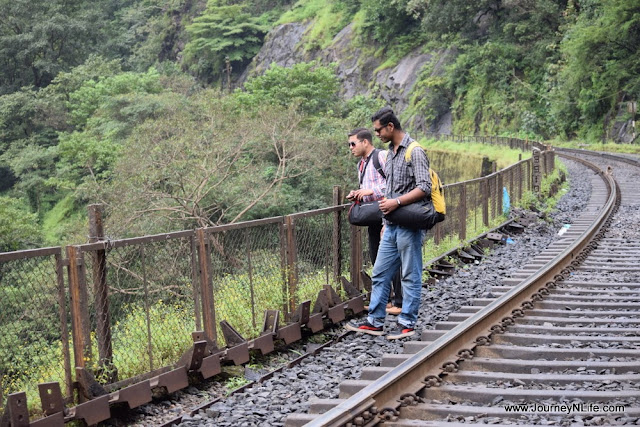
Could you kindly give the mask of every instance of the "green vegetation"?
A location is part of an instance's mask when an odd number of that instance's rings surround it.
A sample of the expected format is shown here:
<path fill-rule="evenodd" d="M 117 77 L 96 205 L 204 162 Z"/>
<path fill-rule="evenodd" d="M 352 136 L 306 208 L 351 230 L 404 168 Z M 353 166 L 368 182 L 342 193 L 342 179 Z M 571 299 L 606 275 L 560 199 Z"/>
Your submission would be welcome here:
<path fill-rule="evenodd" d="M 640 99 L 640 4 L 638 0 L 566 1 L 435 0 L 430 2 L 366 0 L 234 0 L 130 0 L 122 3 L 114 0 L 0 0 L 0 120 L 0 251 L 86 242 L 86 204 L 100 202 L 107 206 L 105 228 L 112 239 L 256 219 L 329 206 L 333 186 L 354 186 L 354 160 L 344 145 L 346 130 L 369 124 L 369 116 L 386 102 L 373 95 L 342 99 L 336 64 L 327 65 L 319 60 L 283 67 L 275 65 L 230 91 L 262 45 L 269 30 L 280 23 L 308 22 L 302 44 L 307 58 L 327 58 L 319 49 L 332 47 L 335 36 L 350 23 L 360 65 L 372 56 L 380 60 L 378 70 L 390 68 L 411 51 L 433 54 L 433 61 L 421 71 L 402 118 L 405 125 L 423 117 L 427 126 L 451 111 L 454 133 L 516 135 L 521 137 L 602 142 L 616 119 L 633 120 L 626 103 Z M 34 383 L 61 379 L 61 365 L 46 372 L 34 367 L 42 360 L 61 360 L 56 310 L 57 282 L 49 261 L 28 260 L 18 267 L 0 266 L 0 349 L 18 349 L 1 355 L 0 376 L 13 379 L 9 389 L 28 389 L 31 403 L 36 401 Z M 146 311 L 125 298 L 124 291 L 115 298 L 114 357 L 122 376 L 137 375 L 151 364 L 147 346 L 153 346 L 156 366 L 175 360 L 187 346 L 192 324 L 184 302 L 155 299 Z M 241 272 L 219 272 L 217 297 L 243 303 L 220 307 L 221 315 L 249 337 L 258 332 L 262 316 L 246 301 L 251 286 L 264 290 L 257 298 L 259 305 L 278 308 L 288 301 L 278 256 L 268 252 L 268 243 L 250 253 L 275 266 L 260 278 Z M 422 141 L 437 163 L 442 152 L 468 160 L 470 150 L 498 162 L 499 169 L 516 161 L 517 152 L 483 145 Z M 308 253 L 319 248 L 314 240 L 302 253 L 297 298 L 313 299 L 329 273 Z M 467 235 L 480 233 L 477 208 L 471 209 Z M 153 325 L 151 345 L 138 333 L 149 319 Z M 594 148 L 617 151 L 623 146 L 598 143 Z M 310 224 L 314 236 L 322 233 L 322 222 Z M 190 279 L 168 284 L 163 276 L 161 286 L 184 286 Z M 29 295 L 37 295 L 39 304 L 28 306 Z M 454 244 L 455 237 L 444 238 L 444 248 Z M 127 265 L 112 269 L 123 275 Z"/>
<path fill-rule="evenodd" d="M 218 2 L 209 2 L 207 8 L 203 14 L 194 19 L 193 23 L 187 26 L 186 30 L 190 40 L 184 48 L 184 62 L 202 79 L 210 82 L 215 79 L 228 61 L 232 67 L 241 67 L 247 64 L 257 53 L 261 47 L 263 38 L 267 31 L 268 27 L 260 22 L 259 17 L 255 17 L 246 11 L 247 5 L 240 4 L 221 6 L 213 5 Z"/>

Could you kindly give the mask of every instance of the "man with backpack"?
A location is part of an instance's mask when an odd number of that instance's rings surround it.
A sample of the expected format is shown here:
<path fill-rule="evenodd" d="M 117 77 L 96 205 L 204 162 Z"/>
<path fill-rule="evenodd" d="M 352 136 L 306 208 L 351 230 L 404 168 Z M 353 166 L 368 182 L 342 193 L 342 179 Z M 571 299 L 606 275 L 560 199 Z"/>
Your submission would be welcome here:
<path fill-rule="evenodd" d="M 370 202 L 381 200 L 384 196 L 386 185 L 386 177 L 384 171 L 388 151 L 377 149 L 372 145 L 372 133 L 367 128 L 358 128 L 348 133 L 348 142 L 351 153 L 361 159 L 358 163 L 359 189 L 351 191 L 346 197 L 349 201 Z M 399 268 L 397 272 L 393 277 L 393 297 L 386 307 L 386 311 L 390 314 L 396 315 L 400 314 L 402 305 L 402 292 Z M 382 221 L 377 225 L 368 225 L 369 251 L 371 262 L 375 264 L 382 231 Z"/>
<path fill-rule="evenodd" d="M 383 327 L 386 315 L 385 308 L 390 293 L 390 279 L 396 270 L 401 266 L 401 281 L 403 296 L 402 311 L 398 317 L 397 326 L 386 335 L 391 340 L 414 335 L 421 299 L 422 277 L 422 256 L 421 249 L 426 230 L 397 225 L 385 219 L 385 228 L 381 241 L 373 271 L 371 297 L 367 319 L 359 322 L 349 322 L 346 327 L 350 330 L 375 335 L 384 335 Z M 399 121 L 391 108 L 385 107 L 372 116 L 374 131 L 381 140 L 390 144 L 384 170 L 387 180 L 384 198 L 379 201 L 380 210 L 386 215 L 390 214 L 401 207 L 421 202 L 431 194 L 431 181 L 429 173 L 429 161 L 423 149 L 419 146 L 413 145 L 409 163 L 405 155 L 409 146 L 414 140 L 403 130 Z"/>

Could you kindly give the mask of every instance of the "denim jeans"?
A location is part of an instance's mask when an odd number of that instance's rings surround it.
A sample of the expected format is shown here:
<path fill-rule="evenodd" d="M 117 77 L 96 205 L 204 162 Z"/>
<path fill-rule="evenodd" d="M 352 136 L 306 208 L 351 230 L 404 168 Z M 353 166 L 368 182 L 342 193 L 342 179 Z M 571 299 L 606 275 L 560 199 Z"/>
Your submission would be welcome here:
<path fill-rule="evenodd" d="M 422 258 L 421 249 L 425 230 L 414 230 L 387 223 L 379 248 L 375 264 L 373 268 L 372 289 L 369 309 L 368 322 L 377 327 L 383 326 L 386 313 L 386 305 L 389 298 L 392 277 L 401 265 L 401 281 L 403 296 L 402 311 L 398 318 L 398 323 L 406 327 L 415 327 L 421 299 L 422 279 Z"/>

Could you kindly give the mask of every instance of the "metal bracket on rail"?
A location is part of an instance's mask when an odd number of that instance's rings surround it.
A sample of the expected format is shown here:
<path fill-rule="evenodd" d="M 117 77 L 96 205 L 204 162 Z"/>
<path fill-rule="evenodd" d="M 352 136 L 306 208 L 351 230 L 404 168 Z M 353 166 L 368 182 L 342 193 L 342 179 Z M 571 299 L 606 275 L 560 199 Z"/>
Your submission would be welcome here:
<path fill-rule="evenodd" d="M 338 323 L 345 320 L 346 316 L 345 312 L 345 308 L 340 297 L 331 285 L 324 285 L 323 287 L 326 291 L 328 298 L 329 308 L 327 314 L 332 323 Z"/>
<path fill-rule="evenodd" d="M 295 312 L 293 312 L 289 319 L 292 323 L 286 325 L 277 329 L 277 339 L 284 340 L 286 345 L 299 340 L 302 338 L 302 325 L 306 323 L 312 330 L 314 333 L 324 328 L 321 315 L 319 319 L 309 315 L 310 301 L 305 301 L 299 304 Z"/>
<path fill-rule="evenodd" d="M 159 375 L 156 377 L 150 379 L 150 388 L 165 388 L 167 393 L 172 393 L 188 386 L 188 376 L 185 367 L 181 365 L 181 367 Z M 203 371 L 204 362 L 207 358 L 204 358 L 201 368 Z"/>
<path fill-rule="evenodd" d="M 124 403 L 128 405 L 129 409 L 133 409 L 146 403 L 151 402 L 152 398 L 151 385 L 149 379 L 132 385 L 114 392 L 110 396 L 109 403 L 113 404 Z"/>
<path fill-rule="evenodd" d="M 27 406 L 27 399 L 26 392 L 20 392 L 16 393 L 10 394 L 7 397 L 7 401 L 3 416 L 0 420 L 0 426 L 3 427 L 22 427 L 29 426 L 29 416 Z"/>
<path fill-rule="evenodd" d="M 504 237 L 503 234 L 499 233 L 487 233 L 486 237 L 487 239 L 496 243 L 500 243 L 504 241 Z"/>
<path fill-rule="evenodd" d="M 476 260 L 480 260 L 484 257 L 483 253 L 482 253 L 478 251 L 471 245 L 472 246 L 465 247 L 463 250 L 464 252 L 472 257 L 473 257 L 474 261 Z"/>
<path fill-rule="evenodd" d="M 323 321 L 322 319 L 323 313 L 319 313 L 311 314 L 311 300 L 306 300 L 299 304 L 296 310 L 290 317 L 290 322 L 301 324 L 299 325 L 304 325 L 308 328 L 314 333 L 321 331 L 324 327 Z"/>
<path fill-rule="evenodd" d="M 262 332 L 258 337 L 252 340 L 249 344 L 249 350 L 259 350 L 263 356 L 264 355 L 273 352 L 275 348 L 274 339 L 277 333 L 280 312 L 277 310 L 265 310 Z"/>
<path fill-rule="evenodd" d="M 432 387 L 439 386 L 442 384 L 442 380 L 439 376 L 433 375 L 429 375 L 423 380 L 423 384 L 425 384 L 426 388 L 430 388 Z"/>
<path fill-rule="evenodd" d="M 205 379 L 217 374 L 221 372 L 220 359 L 221 351 L 207 341 L 203 331 L 196 331 L 192 333 L 192 338 L 194 342 L 193 347 L 190 349 L 180 358 L 179 365 L 184 367 L 184 374 L 176 370 L 159 375 L 157 382 L 152 379 L 151 387 L 159 387 L 166 386 L 169 393 L 184 388 L 179 386 L 188 382 L 187 372 L 197 372 Z"/>
<path fill-rule="evenodd" d="M 402 395 L 401 395 L 399 399 L 398 400 L 400 403 L 402 407 L 413 406 L 417 405 L 419 403 L 424 403 L 424 399 L 414 393 L 406 393 Z"/>
<path fill-rule="evenodd" d="M 249 347 L 247 340 L 242 337 L 225 319 L 220 324 L 227 346 L 225 359 L 232 361 L 236 366 L 247 362 L 250 360 Z"/>
<path fill-rule="evenodd" d="M 381 410 L 378 416 L 381 420 L 388 421 L 392 422 L 397 421 L 399 416 L 399 412 L 394 408 L 388 407 Z"/>
<path fill-rule="evenodd" d="M 349 297 L 349 299 L 346 304 L 346 308 L 351 310 L 355 314 L 361 313 L 364 309 L 364 296 L 352 283 L 348 281 L 345 277 L 342 276 L 340 277 L 343 289 Z"/>
<path fill-rule="evenodd" d="M 75 407 L 70 409 L 69 414 L 70 418 L 74 420 L 83 420 L 88 425 L 93 425 L 110 418 L 111 416 L 109 404 L 110 395 L 105 395 L 84 403 L 80 404 Z"/>
<path fill-rule="evenodd" d="M 366 272 L 362 271 L 360 273 L 360 278 L 361 282 L 363 285 L 363 289 L 368 292 L 371 292 L 372 288 L 372 279 Z"/>
<path fill-rule="evenodd" d="M 45 417 L 53 416 L 59 413 L 64 416 L 65 404 L 60 385 L 58 382 L 52 382 L 48 383 L 42 383 L 38 384 L 39 393 L 42 409 Z"/>
<path fill-rule="evenodd" d="M 469 264 L 469 263 L 473 263 L 475 261 L 475 257 L 471 255 L 464 250 L 462 249 L 458 249 L 456 255 L 462 262 Z"/>

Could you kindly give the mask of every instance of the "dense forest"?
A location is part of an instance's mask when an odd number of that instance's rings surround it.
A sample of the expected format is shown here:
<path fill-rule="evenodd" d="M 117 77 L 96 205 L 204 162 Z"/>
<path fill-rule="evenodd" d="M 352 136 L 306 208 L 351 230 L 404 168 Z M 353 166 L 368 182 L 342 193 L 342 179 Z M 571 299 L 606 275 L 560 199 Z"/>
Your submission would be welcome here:
<path fill-rule="evenodd" d="M 326 206 L 330 200 L 332 186 L 352 182 L 352 162 L 344 148 L 345 130 L 367 124 L 370 114 L 385 103 L 374 92 L 345 99 L 334 65 L 310 60 L 290 67 L 273 66 L 264 73 L 240 79 L 272 29 L 289 22 L 310 22 L 303 47 L 311 53 L 327 48 L 345 26 L 352 25 L 363 55 L 384 58 L 386 68 L 414 50 L 454 52 L 440 73 L 420 72 L 403 119 L 418 115 L 430 120 L 450 111 L 455 134 L 483 133 L 597 141 L 607 138 L 611 121 L 632 119 L 634 112 L 620 107 L 640 98 L 640 0 L 391 0 L 236 0 L 93 0 L 0 0 L 0 140 L 0 252 L 44 245 L 86 241 L 86 203 L 104 203 L 107 207 L 107 233 L 116 238 L 252 219 Z"/>

